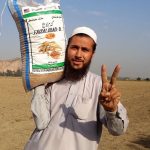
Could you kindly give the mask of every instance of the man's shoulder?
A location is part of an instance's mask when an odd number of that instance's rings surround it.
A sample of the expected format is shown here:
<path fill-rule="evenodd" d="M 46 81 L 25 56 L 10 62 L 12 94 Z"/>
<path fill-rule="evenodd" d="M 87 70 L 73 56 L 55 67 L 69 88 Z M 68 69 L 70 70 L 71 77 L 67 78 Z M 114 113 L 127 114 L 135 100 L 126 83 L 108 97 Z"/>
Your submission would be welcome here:
<path fill-rule="evenodd" d="M 88 81 L 89 80 L 99 82 L 101 82 L 101 76 L 98 75 L 89 71 L 87 74 Z"/>
<path fill-rule="evenodd" d="M 101 79 L 101 75 L 100 77 L 99 75 L 89 71 L 87 74 L 87 76 L 94 78 L 96 78 Z"/>
<path fill-rule="evenodd" d="M 90 72 L 88 72 L 86 78 L 86 86 L 93 91 L 93 89 L 96 90 L 100 91 L 99 90 L 101 89 L 102 83 L 101 76 L 98 75 L 94 73 Z"/>

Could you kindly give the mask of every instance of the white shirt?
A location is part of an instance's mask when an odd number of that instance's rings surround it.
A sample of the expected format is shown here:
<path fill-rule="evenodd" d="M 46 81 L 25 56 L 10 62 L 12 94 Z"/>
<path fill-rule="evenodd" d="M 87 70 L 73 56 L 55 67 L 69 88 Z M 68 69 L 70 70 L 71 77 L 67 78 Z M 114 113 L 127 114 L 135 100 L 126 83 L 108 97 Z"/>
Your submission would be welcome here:
<path fill-rule="evenodd" d="M 126 130 L 128 125 L 128 121 L 127 114 L 126 110 L 120 102 L 118 105 L 118 112 L 108 112 L 104 110 L 103 106 L 98 103 L 98 97 L 101 90 L 101 78 L 98 76 L 88 71 L 88 74 L 81 80 L 77 82 L 71 82 L 64 79 L 45 88 L 45 86 L 40 86 L 35 89 L 31 105 L 31 109 L 33 113 L 35 121 L 36 127 L 37 127 L 25 147 L 25 150 L 96 150 L 101 136 L 102 129 L 102 125 L 105 125 L 110 133 L 114 135 L 118 135 L 123 134 Z"/>

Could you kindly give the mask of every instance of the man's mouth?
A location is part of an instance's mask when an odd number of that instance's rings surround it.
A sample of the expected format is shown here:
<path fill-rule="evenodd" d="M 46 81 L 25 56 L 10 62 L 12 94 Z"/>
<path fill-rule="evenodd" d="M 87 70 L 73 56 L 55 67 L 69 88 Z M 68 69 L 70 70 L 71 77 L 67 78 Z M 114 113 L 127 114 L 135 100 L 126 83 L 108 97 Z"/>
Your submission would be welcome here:
<path fill-rule="evenodd" d="M 83 60 L 74 59 L 72 60 L 74 64 L 79 64 L 83 63 Z"/>

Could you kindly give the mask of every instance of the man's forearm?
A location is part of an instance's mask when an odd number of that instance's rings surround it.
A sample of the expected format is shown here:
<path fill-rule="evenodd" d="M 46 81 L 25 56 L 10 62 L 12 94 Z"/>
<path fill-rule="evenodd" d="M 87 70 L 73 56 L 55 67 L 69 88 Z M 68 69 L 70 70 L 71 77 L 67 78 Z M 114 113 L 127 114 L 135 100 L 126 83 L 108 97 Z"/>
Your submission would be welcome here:
<path fill-rule="evenodd" d="M 33 114 L 34 119 L 37 129 L 41 130 L 46 128 L 47 127 L 50 120 L 49 105 L 50 107 L 49 100 L 46 98 L 45 87 L 46 86 L 42 85 L 37 87 L 33 90 L 33 97 L 31 103 L 31 110 Z"/>
<path fill-rule="evenodd" d="M 107 127 L 109 131 L 112 135 L 120 135 L 126 132 L 128 125 L 129 121 L 127 116 L 127 112 L 123 105 L 120 102 L 118 105 L 118 110 L 115 112 L 110 112 L 106 111 Z"/>

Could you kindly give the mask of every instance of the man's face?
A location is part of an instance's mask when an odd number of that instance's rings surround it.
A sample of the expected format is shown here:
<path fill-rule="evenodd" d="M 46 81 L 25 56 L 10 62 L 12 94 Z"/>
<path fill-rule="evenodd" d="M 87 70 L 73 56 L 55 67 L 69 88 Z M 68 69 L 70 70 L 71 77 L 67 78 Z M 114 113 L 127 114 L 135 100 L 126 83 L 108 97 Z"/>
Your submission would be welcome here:
<path fill-rule="evenodd" d="M 90 37 L 84 36 L 73 36 L 71 40 L 68 47 L 67 52 L 67 60 L 70 64 L 73 69 L 78 70 L 82 70 L 82 68 L 85 68 L 90 63 L 94 53 L 93 50 L 93 46 L 94 42 L 93 41 Z"/>

